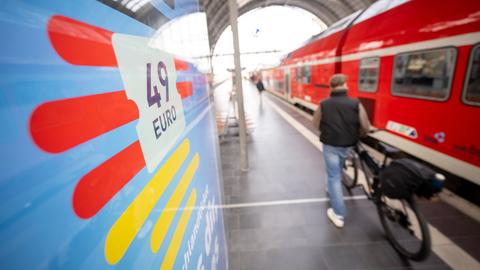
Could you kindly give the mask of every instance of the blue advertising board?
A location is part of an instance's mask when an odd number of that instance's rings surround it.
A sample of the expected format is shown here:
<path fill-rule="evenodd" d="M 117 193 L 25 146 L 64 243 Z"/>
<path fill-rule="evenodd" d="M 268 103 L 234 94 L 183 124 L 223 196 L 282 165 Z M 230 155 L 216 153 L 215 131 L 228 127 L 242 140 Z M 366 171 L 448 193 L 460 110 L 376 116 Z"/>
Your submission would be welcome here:
<path fill-rule="evenodd" d="M 0 263 L 1 269 L 227 269 L 227 258 L 222 211 L 217 206 L 222 204 L 217 136 L 213 109 L 210 103 L 206 77 L 191 63 L 153 46 L 151 41 L 160 27 L 170 20 L 199 11 L 198 2 L 194 0 L 133 0 L 21 1 L 7 0 L 0 6 L 0 30 L 3 40 L 0 44 L 0 143 L 1 147 L 0 178 Z"/>

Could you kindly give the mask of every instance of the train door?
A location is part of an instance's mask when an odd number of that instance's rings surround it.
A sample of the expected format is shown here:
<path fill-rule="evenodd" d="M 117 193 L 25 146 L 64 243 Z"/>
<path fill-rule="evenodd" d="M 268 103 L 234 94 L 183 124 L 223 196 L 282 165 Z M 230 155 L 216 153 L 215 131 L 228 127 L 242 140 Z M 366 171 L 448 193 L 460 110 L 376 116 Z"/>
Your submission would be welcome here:
<path fill-rule="evenodd" d="M 289 85 L 289 91 L 290 89 L 289 97 L 292 99 L 296 97 L 299 97 L 298 85 L 296 77 L 297 77 L 297 68 L 289 68 L 288 71 L 289 76 L 291 79 Z"/>
<path fill-rule="evenodd" d="M 285 94 L 284 94 L 286 99 L 289 100 L 290 94 L 290 71 L 289 69 L 285 69 L 284 79 L 285 79 L 284 83 L 285 87 Z"/>

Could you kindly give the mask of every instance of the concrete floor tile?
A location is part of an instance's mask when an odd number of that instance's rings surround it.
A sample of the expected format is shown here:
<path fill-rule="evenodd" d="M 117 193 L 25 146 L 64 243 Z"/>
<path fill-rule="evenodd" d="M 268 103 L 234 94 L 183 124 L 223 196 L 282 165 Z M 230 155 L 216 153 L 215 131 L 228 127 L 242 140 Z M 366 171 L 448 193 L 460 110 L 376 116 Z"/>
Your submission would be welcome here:
<path fill-rule="evenodd" d="M 362 269 L 369 268 L 367 264 L 361 256 L 356 252 L 355 247 L 351 246 L 332 246 L 328 247 L 322 247 L 322 257 L 327 265 L 328 269 Z"/>
<path fill-rule="evenodd" d="M 279 249 L 269 250 L 267 253 L 268 269 L 287 270 L 295 269 L 296 270 L 315 270 L 328 269 L 321 255 L 320 250 L 312 248 L 289 248 L 287 249 Z"/>

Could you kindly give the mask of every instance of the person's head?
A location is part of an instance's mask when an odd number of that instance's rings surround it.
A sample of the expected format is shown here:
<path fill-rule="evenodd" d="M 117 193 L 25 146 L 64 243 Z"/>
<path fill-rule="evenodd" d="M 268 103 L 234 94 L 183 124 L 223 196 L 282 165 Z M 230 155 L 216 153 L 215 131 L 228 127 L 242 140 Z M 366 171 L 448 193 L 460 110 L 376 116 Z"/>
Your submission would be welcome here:
<path fill-rule="evenodd" d="M 339 73 L 338 74 L 334 74 L 330 79 L 330 87 L 332 90 L 339 89 L 347 89 L 347 76 L 343 74 Z"/>

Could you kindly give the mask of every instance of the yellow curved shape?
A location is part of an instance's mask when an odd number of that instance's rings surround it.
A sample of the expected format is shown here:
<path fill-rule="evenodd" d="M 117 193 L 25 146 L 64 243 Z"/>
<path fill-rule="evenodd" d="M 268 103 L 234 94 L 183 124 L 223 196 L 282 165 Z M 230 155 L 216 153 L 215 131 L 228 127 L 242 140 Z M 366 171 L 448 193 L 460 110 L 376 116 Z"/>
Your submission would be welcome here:
<path fill-rule="evenodd" d="M 133 240 L 155 205 L 185 160 L 189 152 L 190 145 L 188 139 L 185 139 L 150 181 L 143 189 L 115 223 L 110 230 L 107 236 L 105 244 L 105 255 L 106 259 L 109 264 L 115 264 L 119 262 L 124 255 Z"/>
<path fill-rule="evenodd" d="M 152 231 L 151 240 L 151 248 L 152 252 L 156 253 L 159 249 L 161 245 L 164 240 L 170 226 L 175 215 L 177 211 L 180 206 L 181 202 L 184 197 L 191 182 L 199 165 L 199 157 L 198 153 L 196 153 L 182 177 L 176 189 L 170 198 L 156 223 Z"/>
<path fill-rule="evenodd" d="M 167 270 L 173 269 L 174 264 L 176 260 L 177 255 L 183 239 L 184 234 L 194 206 L 196 201 L 196 189 L 193 189 L 190 195 L 176 228 L 169 247 L 163 261 L 160 270 Z"/>

